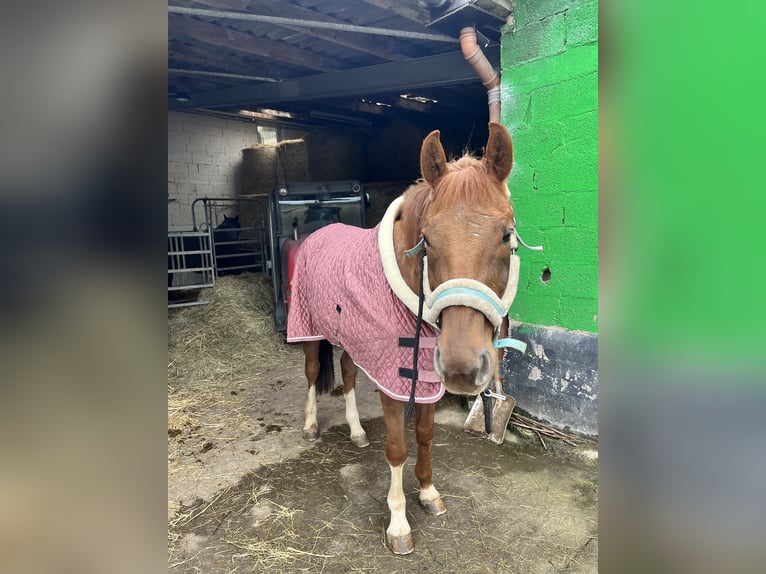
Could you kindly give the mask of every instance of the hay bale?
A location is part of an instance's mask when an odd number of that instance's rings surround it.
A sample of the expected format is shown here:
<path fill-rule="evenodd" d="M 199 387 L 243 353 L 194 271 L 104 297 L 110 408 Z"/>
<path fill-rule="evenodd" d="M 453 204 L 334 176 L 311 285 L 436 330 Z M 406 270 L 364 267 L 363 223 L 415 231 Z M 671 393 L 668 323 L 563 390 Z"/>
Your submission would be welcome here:
<path fill-rule="evenodd" d="M 249 379 L 265 366 L 272 364 L 287 356 L 288 350 L 284 343 L 283 336 L 275 331 L 273 319 L 273 300 L 271 280 L 266 274 L 245 273 L 237 276 L 227 276 L 217 279 L 215 288 L 203 290 L 199 298 L 210 302 L 206 305 L 174 309 L 169 317 L 168 340 L 168 379 L 170 383 L 214 381 L 236 381 Z"/>
<path fill-rule="evenodd" d="M 242 180 L 241 195 L 252 195 L 270 192 L 278 183 L 278 150 L 277 146 L 261 144 L 256 144 L 241 151 L 243 155 L 242 166 Z"/>
<path fill-rule="evenodd" d="M 271 190 L 278 185 L 278 161 L 279 151 L 277 146 L 261 144 L 256 144 L 241 151 L 243 155 L 242 166 L 242 184 L 240 188 L 240 197 L 247 197 L 259 196 L 257 201 L 251 201 L 241 202 L 239 214 L 242 226 L 253 226 L 262 221 L 267 221 L 267 197 Z"/>
<path fill-rule="evenodd" d="M 378 181 L 376 182 L 367 182 L 363 184 L 364 189 L 370 198 L 370 205 L 366 208 L 365 213 L 366 227 L 371 228 L 379 223 L 389 205 L 406 190 L 413 181 L 398 181 L 394 182 L 386 181 Z"/>
<path fill-rule="evenodd" d="M 304 138 L 308 165 L 308 176 L 311 181 L 366 179 L 366 141 L 364 135 L 355 131 L 343 131 L 323 129 L 310 133 Z"/>
<path fill-rule="evenodd" d="M 309 181 L 308 174 L 308 164 L 306 150 L 305 140 L 299 139 L 297 140 L 286 140 L 278 144 L 278 179 L 280 185 L 288 183 L 301 182 Z"/>

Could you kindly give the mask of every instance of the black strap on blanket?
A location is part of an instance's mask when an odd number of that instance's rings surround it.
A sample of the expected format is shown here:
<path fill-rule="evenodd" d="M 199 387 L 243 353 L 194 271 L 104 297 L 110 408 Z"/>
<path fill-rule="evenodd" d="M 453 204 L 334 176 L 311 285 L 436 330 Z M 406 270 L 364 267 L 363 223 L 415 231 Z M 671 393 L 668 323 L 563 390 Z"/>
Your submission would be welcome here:
<path fill-rule="evenodd" d="M 416 384 L 418 377 L 418 361 L 420 337 L 422 324 L 422 320 L 424 301 L 424 291 L 423 287 L 424 277 L 424 259 L 421 255 L 420 266 L 420 284 L 418 300 L 418 312 L 416 325 L 416 329 L 413 347 L 413 369 L 399 368 L 399 375 L 403 377 L 410 377 L 412 381 L 410 394 L 405 416 L 408 419 L 412 417 L 415 403 Z M 406 340 L 406 346 L 410 346 L 413 340 Z M 402 339 L 400 339 L 400 345 L 402 345 Z"/>

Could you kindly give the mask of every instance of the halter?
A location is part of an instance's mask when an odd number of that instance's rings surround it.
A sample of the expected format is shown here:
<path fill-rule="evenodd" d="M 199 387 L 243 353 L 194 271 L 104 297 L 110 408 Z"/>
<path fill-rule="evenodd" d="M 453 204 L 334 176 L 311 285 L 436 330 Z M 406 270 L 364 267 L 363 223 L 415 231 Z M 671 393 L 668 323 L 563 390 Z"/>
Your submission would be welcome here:
<path fill-rule="evenodd" d="M 427 255 L 422 255 L 421 290 L 426 305 L 423 311 L 423 319 L 432 324 L 436 324 L 441 313 L 446 307 L 455 306 L 471 307 L 485 315 L 495 329 L 494 348 L 511 347 L 521 350 L 524 344 L 513 339 L 498 339 L 500 327 L 509 310 L 517 291 L 520 261 L 516 251 L 518 246 L 515 229 L 511 238 L 508 280 L 501 298 L 486 285 L 474 279 L 466 278 L 456 278 L 445 281 L 432 290 L 428 277 Z M 415 246 L 404 253 L 409 257 L 413 257 L 425 251 L 425 240 L 422 238 Z"/>
<path fill-rule="evenodd" d="M 412 376 L 412 386 L 405 417 L 410 418 L 413 411 L 417 377 L 417 364 L 421 324 L 423 319 L 435 325 L 443 309 L 450 306 L 463 306 L 470 307 L 484 314 L 494 328 L 493 345 L 494 349 L 505 348 L 513 348 L 523 353 L 526 349 L 526 343 L 512 338 L 499 338 L 502 324 L 515 297 L 517 290 L 519 271 L 519 258 L 516 252 L 518 246 L 516 229 L 511 235 L 511 249 L 508 280 L 501 298 L 494 291 L 479 281 L 467 278 L 450 279 L 440 284 L 435 290 L 431 289 L 428 277 L 427 256 L 423 253 L 425 249 L 425 239 L 421 238 L 415 246 L 404 253 L 409 257 L 414 257 L 422 253 L 420 269 L 420 290 L 418 298 L 418 311 L 415 338 L 408 346 L 413 346 L 413 368 L 411 372 L 407 369 L 400 369 L 401 373 Z M 481 393 L 484 408 L 485 430 L 489 435 L 492 425 L 492 398 L 506 398 L 488 389 Z"/>

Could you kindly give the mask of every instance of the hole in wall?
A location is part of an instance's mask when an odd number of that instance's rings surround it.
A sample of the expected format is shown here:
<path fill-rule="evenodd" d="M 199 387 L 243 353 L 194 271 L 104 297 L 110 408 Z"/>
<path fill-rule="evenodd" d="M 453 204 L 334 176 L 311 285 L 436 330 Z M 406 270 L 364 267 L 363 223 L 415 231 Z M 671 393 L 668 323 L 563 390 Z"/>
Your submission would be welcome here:
<path fill-rule="evenodd" d="M 541 278 L 542 282 L 547 284 L 549 281 L 551 277 L 551 273 L 550 269 L 547 267 L 542 271 Z"/>

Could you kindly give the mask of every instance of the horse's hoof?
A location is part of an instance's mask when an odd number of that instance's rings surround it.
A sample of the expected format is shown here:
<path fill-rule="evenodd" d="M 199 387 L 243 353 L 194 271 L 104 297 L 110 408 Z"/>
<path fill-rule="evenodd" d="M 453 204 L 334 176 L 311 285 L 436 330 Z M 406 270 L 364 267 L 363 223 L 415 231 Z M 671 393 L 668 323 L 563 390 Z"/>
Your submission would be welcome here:
<path fill-rule="evenodd" d="M 433 500 L 421 501 L 422 506 L 424 507 L 426 511 L 435 516 L 443 515 L 447 510 L 447 509 L 441 498 L 437 498 Z"/>
<path fill-rule="evenodd" d="M 317 440 L 319 436 L 319 431 L 317 427 L 313 427 L 308 429 L 303 429 L 303 439 L 310 442 L 313 442 Z"/>
<path fill-rule="evenodd" d="M 387 533 L 386 535 L 388 548 L 393 553 L 397 555 L 406 555 L 412 553 L 414 549 L 414 546 L 412 541 L 411 534 L 393 537 Z"/>
<path fill-rule="evenodd" d="M 370 442 L 367 438 L 366 433 L 358 437 L 351 437 L 351 440 L 354 445 L 359 448 L 363 448 L 369 446 Z"/>

